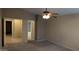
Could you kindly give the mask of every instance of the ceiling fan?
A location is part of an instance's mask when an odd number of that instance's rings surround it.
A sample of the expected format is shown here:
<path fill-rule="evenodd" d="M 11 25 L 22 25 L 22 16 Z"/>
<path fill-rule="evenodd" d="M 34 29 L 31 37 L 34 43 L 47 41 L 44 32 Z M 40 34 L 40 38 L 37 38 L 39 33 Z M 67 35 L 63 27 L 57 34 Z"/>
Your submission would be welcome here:
<path fill-rule="evenodd" d="M 43 17 L 42 15 L 43 19 L 50 19 L 52 17 L 56 18 L 58 15 L 58 13 L 52 13 L 48 11 L 47 12 L 47 7 L 43 13 Z"/>

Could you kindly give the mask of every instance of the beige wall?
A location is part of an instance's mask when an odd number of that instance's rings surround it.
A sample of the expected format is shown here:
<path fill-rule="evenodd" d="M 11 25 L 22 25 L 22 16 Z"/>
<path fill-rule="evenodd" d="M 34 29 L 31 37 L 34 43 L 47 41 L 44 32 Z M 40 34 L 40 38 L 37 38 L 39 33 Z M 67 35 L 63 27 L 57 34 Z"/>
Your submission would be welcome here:
<path fill-rule="evenodd" d="M 20 8 L 3 8 L 2 10 L 2 14 L 4 17 L 8 17 L 18 19 L 18 18 L 21 19 L 34 19 L 34 15 L 32 13 L 25 11 Z"/>
<path fill-rule="evenodd" d="M 18 38 L 22 38 L 22 20 L 20 19 L 14 19 L 14 29 L 13 27 L 14 31 L 13 30 L 14 33 L 14 37 Z"/>
<path fill-rule="evenodd" d="M 79 14 L 76 15 L 76 14 L 72 15 L 68 15 L 57 17 L 59 18 L 55 20 L 53 19 L 49 20 L 48 24 L 46 26 L 47 31 L 46 29 L 46 35 L 48 39 L 49 40 L 60 45 L 64 46 L 73 50 L 79 50 Z"/>
<path fill-rule="evenodd" d="M 2 17 L 1 12 L 1 8 L 0 10 L 0 49 L 1 47 L 2 42 L 1 44 L 2 38 L 2 34 L 1 36 L 2 32 L 1 27 L 2 29 L 1 24 L 1 15 Z"/>
<path fill-rule="evenodd" d="M 45 26 L 46 22 L 39 14 L 37 22 L 37 40 L 42 40 L 46 39 L 45 36 Z"/>
<path fill-rule="evenodd" d="M 35 21 L 33 20 L 28 20 L 28 40 L 35 40 Z M 30 24 L 29 25 L 29 23 L 30 23 Z M 29 30 L 30 30 L 30 31 L 29 32 Z"/>

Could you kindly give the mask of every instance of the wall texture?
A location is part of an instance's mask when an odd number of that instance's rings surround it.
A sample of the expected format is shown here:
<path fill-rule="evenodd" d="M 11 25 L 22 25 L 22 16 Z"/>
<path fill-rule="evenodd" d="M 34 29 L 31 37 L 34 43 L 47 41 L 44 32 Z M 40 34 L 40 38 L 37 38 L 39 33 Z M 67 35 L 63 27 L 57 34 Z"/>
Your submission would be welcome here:
<path fill-rule="evenodd" d="M 55 43 L 63 46 L 69 48 L 73 50 L 79 50 L 79 14 L 75 14 L 73 15 L 67 15 L 58 17 L 55 21 L 55 19 L 50 19 L 46 25 L 46 30 L 47 28 L 46 32 L 46 36 L 48 39 L 49 40 Z"/>

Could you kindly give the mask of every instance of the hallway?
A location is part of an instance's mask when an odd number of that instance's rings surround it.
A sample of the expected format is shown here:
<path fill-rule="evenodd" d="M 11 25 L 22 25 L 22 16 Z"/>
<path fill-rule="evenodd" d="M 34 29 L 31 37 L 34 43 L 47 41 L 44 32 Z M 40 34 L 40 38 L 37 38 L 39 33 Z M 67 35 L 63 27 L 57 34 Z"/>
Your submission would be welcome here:
<path fill-rule="evenodd" d="M 59 46 L 48 41 L 44 41 L 40 42 L 31 42 L 25 43 L 13 44 L 8 44 L 4 49 L 8 50 L 9 51 L 72 51 L 69 49 L 65 48 L 61 46 Z"/>

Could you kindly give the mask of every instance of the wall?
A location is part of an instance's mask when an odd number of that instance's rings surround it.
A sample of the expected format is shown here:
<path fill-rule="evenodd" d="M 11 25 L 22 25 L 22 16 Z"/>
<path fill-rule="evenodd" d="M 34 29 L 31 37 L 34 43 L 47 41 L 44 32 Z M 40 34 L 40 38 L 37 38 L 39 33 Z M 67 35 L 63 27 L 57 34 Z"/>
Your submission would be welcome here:
<path fill-rule="evenodd" d="M 2 34 L 1 36 L 2 32 L 2 30 L 1 27 L 2 29 L 1 25 L 2 27 L 1 22 L 1 16 L 2 18 L 1 12 L 1 8 L 0 11 L 0 49 L 2 44 L 1 41 L 2 43 Z"/>
<path fill-rule="evenodd" d="M 47 28 L 46 32 L 46 36 L 48 39 L 50 41 L 65 47 L 69 48 L 73 50 L 79 50 L 79 14 L 75 14 L 73 15 L 67 15 L 58 17 L 55 21 L 54 19 L 49 20 L 47 24 L 46 25 L 46 30 Z"/>
<path fill-rule="evenodd" d="M 27 20 L 35 20 L 35 19 L 34 15 L 29 12 L 23 10 L 18 8 L 6 8 L 2 9 L 2 15 L 5 17 L 17 19 L 22 19 L 23 20 L 22 23 L 23 21 L 22 26 L 23 24 L 22 28 L 22 32 L 23 42 L 27 42 Z"/>
<path fill-rule="evenodd" d="M 45 28 L 46 20 L 44 20 L 39 14 L 37 22 L 37 40 L 41 40 L 40 41 L 47 39 L 45 37 Z"/>
<path fill-rule="evenodd" d="M 17 38 L 22 38 L 22 20 L 20 19 L 15 19 L 14 22 L 14 29 L 13 27 L 14 31 L 13 30 L 14 33 L 14 37 Z"/>

